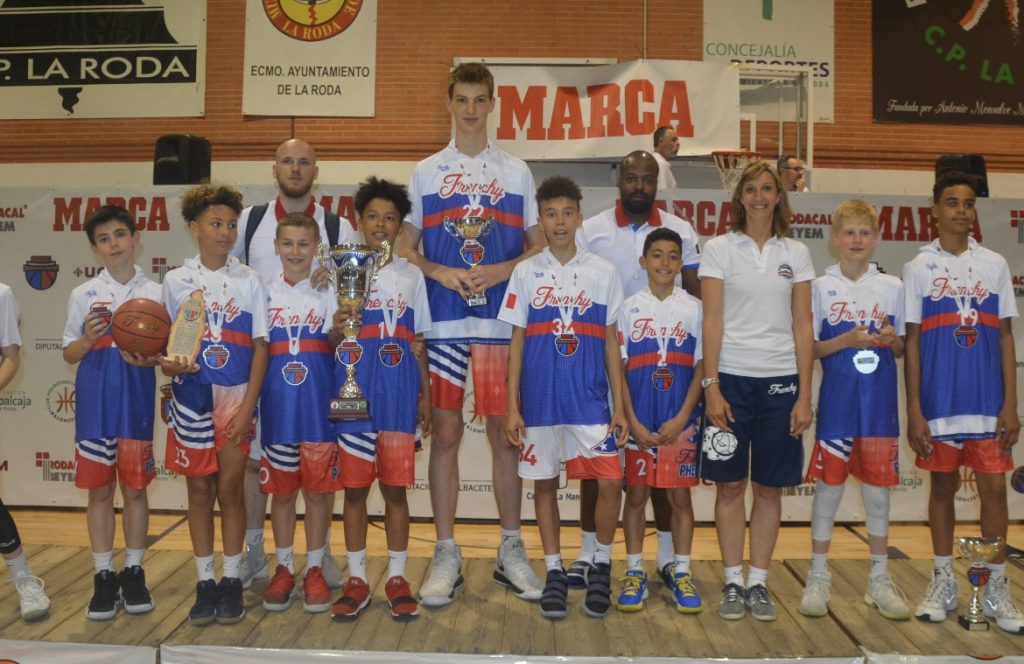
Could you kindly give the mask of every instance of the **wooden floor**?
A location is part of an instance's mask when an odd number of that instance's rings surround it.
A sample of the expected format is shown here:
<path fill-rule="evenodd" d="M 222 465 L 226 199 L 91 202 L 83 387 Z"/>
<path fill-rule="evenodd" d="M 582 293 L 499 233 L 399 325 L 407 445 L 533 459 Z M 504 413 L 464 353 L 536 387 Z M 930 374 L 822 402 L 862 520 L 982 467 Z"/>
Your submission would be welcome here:
<path fill-rule="evenodd" d="M 569 618 L 555 623 L 541 618 L 536 604 L 519 600 L 491 581 L 496 530 L 494 526 L 458 525 L 457 537 L 463 544 L 466 587 L 455 603 L 438 610 L 421 609 L 420 617 L 406 624 L 391 620 L 383 594 L 386 559 L 371 556 L 368 570 L 374 593 L 372 604 L 355 623 L 333 623 L 327 615 L 305 614 L 299 602 L 285 613 L 267 613 L 260 604 L 261 583 L 245 595 L 247 615 L 240 625 L 193 628 L 185 620 L 194 598 L 195 571 L 181 515 L 155 515 L 151 522 L 152 541 L 144 567 L 157 607 L 146 616 L 119 615 L 115 620 L 101 624 L 85 619 L 85 608 L 91 595 L 93 570 L 81 512 L 15 511 L 34 573 L 44 579 L 53 604 L 49 618 L 30 625 L 19 620 L 13 584 L 0 584 L 0 638 L 133 645 L 186 644 L 315 649 L 541 655 L 747 658 L 857 656 L 861 647 L 874 652 L 908 655 L 1024 655 L 1024 636 L 1007 635 L 994 627 L 988 632 L 965 632 L 952 617 L 940 625 L 886 621 L 862 601 L 867 565 L 864 534 L 860 528 L 838 528 L 832 564 L 833 589 L 830 615 L 821 619 L 808 619 L 796 613 L 809 560 L 809 540 L 807 527 L 783 527 L 768 581 L 779 608 L 779 621 L 762 624 L 748 617 L 734 623 L 720 619 L 716 611 L 722 574 L 713 527 L 700 527 L 695 538 L 693 572 L 708 608 L 696 617 L 675 613 L 669 592 L 658 582 L 653 563 L 648 564 L 652 594 L 644 611 L 632 615 L 611 611 L 604 621 L 589 618 L 581 611 L 582 592 L 571 593 Z M 897 583 L 908 592 L 912 607 L 926 586 L 931 568 L 927 529 L 918 525 L 894 527 L 891 569 Z M 432 547 L 433 526 L 415 523 L 407 575 L 415 591 L 425 576 Z M 1016 596 L 1024 602 L 1023 569 L 1012 561 L 1009 572 Z M 539 545 L 534 528 L 524 529 L 535 569 L 541 573 Z M 375 523 L 369 542 L 369 552 L 383 552 L 383 535 Z M 575 528 L 564 529 L 567 559 L 574 553 Z M 1010 543 L 1024 538 L 1024 527 L 1014 526 Z M 341 550 L 341 523 L 335 523 L 335 549 Z M 967 600 L 967 582 L 961 577 L 961 605 Z M 614 550 L 617 561 L 625 556 L 620 541 Z M 654 541 L 651 536 L 646 547 L 653 558 Z M 957 570 L 962 574 L 966 566 L 958 559 Z M 967 524 L 965 534 L 978 529 Z M 296 551 L 304 549 L 299 536 Z"/>

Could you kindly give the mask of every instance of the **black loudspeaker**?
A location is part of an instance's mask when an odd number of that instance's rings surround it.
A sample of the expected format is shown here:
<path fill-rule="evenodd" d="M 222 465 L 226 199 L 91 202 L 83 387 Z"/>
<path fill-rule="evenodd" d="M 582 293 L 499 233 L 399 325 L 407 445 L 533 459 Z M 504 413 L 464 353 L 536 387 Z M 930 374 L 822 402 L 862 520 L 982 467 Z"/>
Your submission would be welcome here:
<path fill-rule="evenodd" d="M 939 157 L 935 163 L 935 173 L 937 178 L 944 173 L 952 171 L 959 171 L 978 176 L 981 180 L 980 188 L 976 193 L 978 197 L 989 197 L 986 163 L 984 156 L 979 154 L 946 154 Z"/>
<path fill-rule="evenodd" d="M 201 137 L 184 134 L 172 134 L 159 137 L 155 143 L 153 170 L 153 185 L 199 184 L 209 181 L 211 170 L 211 145 L 209 140 Z"/>

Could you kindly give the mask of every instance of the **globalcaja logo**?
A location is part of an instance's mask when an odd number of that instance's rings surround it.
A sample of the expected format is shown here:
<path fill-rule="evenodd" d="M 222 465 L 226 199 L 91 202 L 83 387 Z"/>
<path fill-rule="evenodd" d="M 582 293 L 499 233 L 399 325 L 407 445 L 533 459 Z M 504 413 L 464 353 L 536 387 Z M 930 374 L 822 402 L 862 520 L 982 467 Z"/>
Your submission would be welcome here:
<path fill-rule="evenodd" d="M 35 466 L 42 469 L 42 477 L 43 481 L 54 482 L 74 482 L 76 471 L 76 464 L 75 460 L 55 459 L 51 459 L 49 452 L 36 452 L 35 459 Z"/>
<path fill-rule="evenodd" d="M 0 207 L 0 232 L 11 232 L 15 231 L 15 221 L 24 219 L 28 207 L 27 203 L 20 206 L 10 207 Z"/>
<path fill-rule="evenodd" d="M 320 41 L 332 38 L 340 34 L 350 27 L 358 15 L 362 5 L 362 0 L 263 0 L 262 4 L 269 20 L 281 32 L 291 38 L 309 42 Z"/>
<path fill-rule="evenodd" d="M 50 255 L 41 255 L 32 257 L 24 263 L 23 268 L 27 282 L 33 289 L 40 290 L 47 290 L 55 283 L 60 268 Z"/>
<path fill-rule="evenodd" d="M 59 421 L 67 423 L 74 422 L 75 418 L 75 387 L 74 382 L 67 380 L 62 380 L 53 384 L 49 389 L 46 396 L 46 402 L 47 408 L 52 417 Z"/>
<path fill-rule="evenodd" d="M 31 406 L 32 400 L 24 390 L 8 390 L 0 392 L 0 411 L 11 412 L 15 412 L 27 409 Z"/>
<path fill-rule="evenodd" d="M 167 272 L 178 267 L 174 265 L 169 265 L 165 257 L 153 257 L 151 264 L 151 272 L 155 275 L 158 282 L 162 284 Z"/>

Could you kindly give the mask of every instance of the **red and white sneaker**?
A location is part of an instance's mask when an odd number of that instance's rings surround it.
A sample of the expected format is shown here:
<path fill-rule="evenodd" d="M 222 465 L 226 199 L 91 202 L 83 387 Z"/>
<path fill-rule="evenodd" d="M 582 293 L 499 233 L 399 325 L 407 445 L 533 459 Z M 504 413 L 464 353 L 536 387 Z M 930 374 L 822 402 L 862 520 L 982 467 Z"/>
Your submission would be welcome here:
<path fill-rule="evenodd" d="M 370 602 L 370 589 L 367 583 L 362 579 L 351 575 L 343 588 L 343 594 L 331 607 L 332 618 L 336 620 L 342 620 L 355 619 L 359 614 Z"/>
<path fill-rule="evenodd" d="M 277 565 L 272 579 L 262 596 L 263 607 L 268 611 L 280 612 L 287 610 L 290 606 L 295 585 L 293 573 L 284 565 Z"/>
<path fill-rule="evenodd" d="M 418 615 L 418 604 L 411 591 L 408 581 L 403 576 L 395 576 L 388 579 L 385 590 L 392 617 L 398 620 L 413 618 Z"/>
<path fill-rule="evenodd" d="M 328 611 L 330 607 L 330 590 L 324 576 L 322 568 L 317 566 L 307 570 L 303 580 L 304 601 L 303 608 L 309 613 L 319 613 Z"/>

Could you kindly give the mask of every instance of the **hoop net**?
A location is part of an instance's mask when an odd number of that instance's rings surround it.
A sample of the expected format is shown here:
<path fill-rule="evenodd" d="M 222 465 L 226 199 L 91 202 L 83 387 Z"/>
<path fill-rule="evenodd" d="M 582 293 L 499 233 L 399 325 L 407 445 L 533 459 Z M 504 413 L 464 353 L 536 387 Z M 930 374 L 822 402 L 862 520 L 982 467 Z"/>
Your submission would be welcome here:
<path fill-rule="evenodd" d="M 750 163 L 761 159 L 762 155 L 757 151 L 713 151 L 712 155 L 719 173 L 723 188 L 729 192 L 733 192 L 745 167 Z"/>

